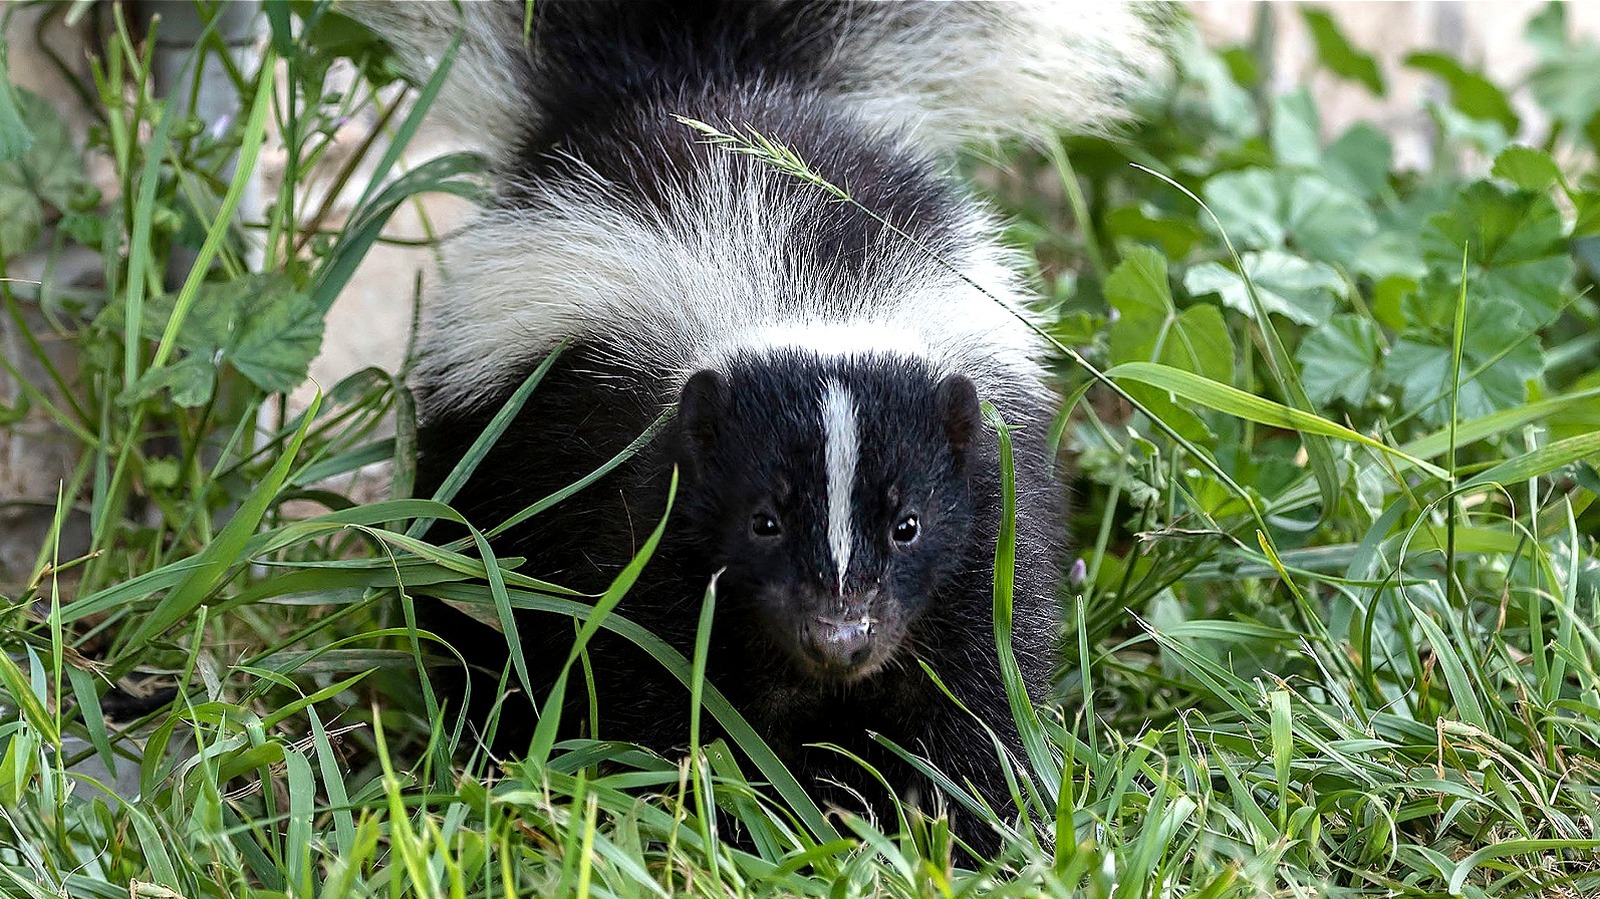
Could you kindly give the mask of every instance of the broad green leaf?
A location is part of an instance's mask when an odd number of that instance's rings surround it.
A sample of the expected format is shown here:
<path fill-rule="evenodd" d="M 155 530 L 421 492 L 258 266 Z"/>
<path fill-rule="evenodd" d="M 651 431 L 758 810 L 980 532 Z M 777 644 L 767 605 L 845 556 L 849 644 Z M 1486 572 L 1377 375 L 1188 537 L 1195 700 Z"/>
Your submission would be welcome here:
<path fill-rule="evenodd" d="M 1254 98 L 1236 79 L 1234 74 L 1218 55 L 1204 46 L 1197 31 L 1191 29 L 1183 35 L 1174 55 L 1180 62 L 1185 76 L 1200 87 L 1204 105 L 1212 126 L 1224 134 L 1241 139 L 1250 137 L 1259 133 L 1261 125 Z"/>
<path fill-rule="evenodd" d="M 73 143 L 67 124 L 49 100 L 27 91 L 18 91 L 20 99 L 19 112 L 32 133 L 32 141 L 25 151 L 0 165 L 0 185 L 24 188 L 60 211 L 66 211 L 75 192 L 87 182 L 81 157 Z"/>
<path fill-rule="evenodd" d="M 1440 53 L 1416 53 L 1406 57 L 1405 66 L 1430 73 L 1442 79 L 1450 91 L 1450 102 L 1453 107 L 1471 118 L 1494 121 L 1503 127 L 1506 133 L 1516 133 L 1520 122 L 1506 94 L 1492 82 L 1479 72 L 1468 70 L 1456 59 Z"/>
<path fill-rule="evenodd" d="M 1103 291 L 1107 300 L 1119 315 L 1112 332 L 1120 326 L 1137 330 L 1154 330 L 1176 314 L 1169 283 L 1166 258 L 1146 246 L 1129 247 L 1122 261 L 1105 280 Z"/>
<path fill-rule="evenodd" d="M 305 292 L 297 289 L 289 276 L 282 273 L 251 273 L 229 281 L 203 284 L 176 334 L 174 343 L 188 354 L 184 361 L 197 358 L 214 367 L 216 361 L 226 361 L 265 392 L 286 392 L 301 384 L 322 343 L 324 320 Z M 162 294 L 148 298 L 143 307 L 141 332 L 153 341 L 165 333 L 175 305 L 175 294 Z M 142 377 L 160 387 L 175 387 L 174 378 L 197 388 L 193 374 L 161 375 L 157 369 Z M 99 318 L 100 325 L 119 327 L 123 312 L 119 305 L 111 305 Z M 192 400 L 179 405 L 199 405 L 205 398 L 194 401 L 195 389 L 185 394 Z M 153 391 L 144 388 L 139 395 L 148 395 Z"/>
<path fill-rule="evenodd" d="M 1558 52 L 1549 55 L 1528 75 L 1528 87 L 1536 102 L 1558 122 L 1570 128 L 1581 129 L 1600 108 L 1600 83 L 1594 76 L 1600 69 L 1600 46 L 1590 39 L 1578 44 L 1563 44 Z"/>
<path fill-rule="evenodd" d="M 1339 314 L 1333 316 L 1324 326 L 1307 333 L 1295 354 L 1302 367 L 1302 381 L 1309 397 L 1320 405 L 1337 398 L 1353 406 L 1364 405 L 1377 379 L 1382 360 L 1378 327 L 1370 318 L 1350 314 Z"/>
<path fill-rule="evenodd" d="M 1476 182 L 1458 196 L 1448 211 L 1432 216 L 1422 234 L 1425 256 L 1447 270 L 1458 269 L 1465 249 L 1472 279 L 1468 295 L 1506 299 L 1531 314 L 1541 327 L 1554 319 L 1564 302 L 1561 289 L 1573 274 L 1573 265 L 1565 247 L 1565 231 L 1560 214 L 1548 193 L 1503 189 L 1489 181 Z"/>
<path fill-rule="evenodd" d="M 1260 61 L 1248 48 L 1236 46 L 1223 48 L 1216 52 L 1216 56 L 1222 61 L 1233 81 L 1241 87 L 1253 89 L 1261 86 L 1262 68 Z"/>
<path fill-rule="evenodd" d="M 1418 252 L 1416 233 L 1384 228 L 1365 243 L 1351 266 L 1353 272 L 1380 282 L 1380 290 L 1388 281 L 1388 288 L 1392 290 L 1399 285 L 1408 284 L 1413 285 L 1428 274 L 1429 268 Z M 1404 320 L 1398 321 L 1383 317 L 1386 310 L 1379 306 L 1374 311 L 1386 325 L 1397 329 L 1404 327 Z M 1397 302 L 1407 291 L 1402 290 L 1388 298 Z M 1375 304 L 1381 304 L 1384 298 L 1381 294 L 1375 297 Z"/>
<path fill-rule="evenodd" d="M 308 45 L 326 53 L 355 57 L 357 51 L 381 49 L 381 42 L 377 35 L 363 23 L 342 13 L 336 7 L 322 12 L 317 18 L 314 27 L 300 39 Z"/>
<path fill-rule="evenodd" d="M 1287 197 L 1285 220 L 1292 245 L 1302 253 L 1316 260 L 1347 266 L 1354 265 L 1378 230 L 1376 219 L 1367 204 L 1346 189 L 1320 177 L 1293 178 Z"/>
<path fill-rule="evenodd" d="M 1386 93 L 1385 82 L 1373 57 L 1356 49 L 1339 29 L 1332 15 L 1325 11 L 1314 7 L 1301 7 L 1301 14 L 1313 38 L 1319 61 L 1334 74 L 1363 85 L 1375 95 L 1382 96 Z"/>
<path fill-rule="evenodd" d="M 1253 168 L 1219 175 L 1208 181 L 1202 194 L 1234 246 L 1262 250 L 1273 250 L 1291 246 L 1313 259 L 1350 266 L 1379 229 L 1374 214 L 1357 195 L 1319 176 Z"/>
<path fill-rule="evenodd" d="M 1377 322 L 1388 328 L 1398 331 L 1406 328 L 1408 321 L 1405 314 L 1405 303 L 1418 291 L 1419 283 L 1414 279 L 1398 275 L 1382 278 L 1372 289 L 1371 308 L 1373 317 Z"/>
<path fill-rule="evenodd" d="M 1600 235 L 1591 235 L 1573 241 L 1573 255 L 1578 259 L 1587 275 L 1592 279 L 1600 277 Z"/>
<path fill-rule="evenodd" d="M 9 183 L 0 175 L 0 257 L 9 258 L 18 256 L 32 248 L 39 236 L 43 225 L 43 207 L 37 198 L 25 188 Z"/>
<path fill-rule="evenodd" d="M 1507 337 L 1525 335 L 1532 326 L 1514 305 L 1502 300 L 1469 300 L 1467 328 L 1463 350 L 1462 380 L 1458 411 L 1462 418 L 1476 418 L 1521 404 L 1527 397 L 1527 382 L 1543 369 L 1543 359 L 1538 340 L 1530 337 L 1507 352 Z M 1385 378 L 1402 389 L 1407 407 L 1420 410 L 1423 419 L 1431 424 L 1440 424 L 1447 420 L 1452 382 L 1452 351 L 1446 338 L 1426 343 L 1414 335 L 1398 339 L 1385 364 Z"/>
<path fill-rule="evenodd" d="M 1443 262 L 1453 261 L 1458 267 L 1464 247 L 1471 261 L 1487 266 L 1504 266 L 1539 260 L 1560 255 L 1563 230 L 1559 213 L 1550 197 L 1541 193 L 1504 189 L 1490 182 L 1480 180 L 1460 193 L 1447 211 L 1431 217 L 1423 236 L 1428 240 L 1424 247 L 1430 256 Z"/>
<path fill-rule="evenodd" d="M 34 136 L 22 113 L 22 101 L 19 90 L 15 88 L 9 77 L 7 42 L 0 39 L 0 164 L 13 161 L 21 157 L 32 145 Z"/>
<path fill-rule="evenodd" d="M 1246 275 L 1252 280 L 1266 312 L 1278 314 L 1303 325 L 1319 325 L 1327 321 L 1335 309 L 1335 298 L 1346 286 L 1336 271 L 1324 264 L 1309 261 L 1282 251 L 1265 251 L 1242 254 Z M 1195 296 L 1213 293 L 1220 295 L 1225 305 L 1252 318 L 1254 314 L 1243 278 L 1218 263 L 1210 262 L 1190 269 L 1185 278 L 1185 287 Z"/>
<path fill-rule="evenodd" d="M 1214 306 L 1199 304 L 1179 314 L 1174 307 L 1164 258 L 1148 247 L 1134 247 L 1107 279 L 1104 288 L 1107 299 L 1119 315 L 1111 327 L 1108 341 L 1113 364 L 1137 361 L 1158 362 L 1205 375 L 1213 380 L 1230 381 L 1233 373 L 1233 346 L 1219 312 Z M 1155 415 L 1192 440 L 1211 440 L 1213 435 L 1200 419 L 1189 410 L 1172 403 L 1164 393 L 1142 385 L 1130 385 L 1130 392 Z"/>
<path fill-rule="evenodd" d="M 1309 91 L 1302 88 L 1276 97 L 1273 102 L 1273 113 L 1269 135 L 1274 156 L 1279 166 L 1313 170 L 1320 164 L 1321 154 L 1320 123 L 1315 104 Z"/>
<path fill-rule="evenodd" d="M 1251 168 L 1218 175 L 1208 180 L 1200 193 L 1206 204 L 1220 221 L 1222 229 L 1235 246 L 1256 249 L 1280 248 L 1287 240 L 1287 228 L 1284 222 L 1284 201 L 1276 173 L 1263 168 Z"/>
<path fill-rule="evenodd" d="M 1321 171 L 1330 183 L 1345 187 L 1358 196 L 1367 199 L 1378 196 L 1388 187 L 1390 173 L 1393 167 L 1393 146 L 1387 135 L 1372 125 L 1363 122 L 1353 125 L 1323 151 Z"/>
<path fill-rule="evenodd" d="M 1565 3 L 1549 2 L 1541 12 L 1529 19 L 1525 27 L 1523 36 L 1526 43 L 1536 51 L 1541 60 L 1547 62 L 1560 59 L 1569 48 Z"/>
<path fill-rule="evenodd" d="M 1097 339 L 1107 323 L 1107 316 L 1080 311 L 1066 314 L 1056 321 L 1048 324 L 1048 331 L 1054 339 L 1065 345 L 1080 346 L 1092 344 Z"/>
<path fill-rule="evenodd" d="M 1430 218 L 1452 207 L 1460 195 L 1460 183 L 1437 179 L 1417 184 L 1406 183 L 1405 189 L 1393 191 L 1396 196 L 1374 206 L 1374 215 L 1380 233 L 1363 248 L 1362 257 L 1356 261 L 1355 269 L 1376 279 L 1398 276 L 1420 281 L 1429 273 L 1432 257 L 1425 258 L 1419 251 L 1418 235 L 1427 228 Z M 1449 263 L 1439 259 L 1437 266 L 1454 274 L 1460 270 L 1461 249 L 1456 247 Z M 1374 253 L 1382 257 L 1372 261 Z"/>
<path fill-rule="evenodd" d="M 1170 332 L 1161 346 L 1160 360 L 1217 381 L 1230 382 L 1234 373 L 1233 345 L 1219 309 L 1213 305 L 1201 304 L 1186 309 L 1172 322 Z"/>
<path fill-rule="evenodd" d="M 224 345 L 233 322 L 235 307 L 231 292 L 235 282 L 215 282 L 201 287 L 195 304 L 180 326 L 175 339 L 178 347 L 187 351 L 214 354 Z M 164 331 L 173 311 L 175 294 L 161 293 L 144 299 L 140 309 L 140 335 L 149 340 L 158 340 Z M 127 311 L 122 304 L 110 304 L 97 317 L 96 324 L 107 329 L 122 330 Z"/>
<path fill-rule="evenodd" d="M 1469 371 L 1495 360 L 1516 369 L 1516 375 L 1526 380 L 1536 377 L 1544 368 L 1544 358 L 1538 337 L 1521 340 L 1535 332 L 1537 322 L 1527 309 L 1506 299 L 1490 296 L 1475 300 L 1469 292 L 1465 313 L 1463 341 L 1463 354 L 1468 363 L 1463 370 Z M 1514 346 L 1513 341 L 1522 341 Z"/>
<path fill-rule="evenodd" d="M 1544 151 L 1524 145 L 1514 145 L 1504 149 L 1496 158 L 1491 171 L 1494 176 L 1508 180 L 1520 188 L 1529 191 L 1545 191 L 1559 181 L 1561 176 L 1555 161 Z"/>
<path fill-rule="evenodd" d="M 26 90 L 13 91 L 0 64 L 0 161 L 0 193 L 0 255 L 11 258 L 31 248 L 38 238 L 44 219 L 44 203 L 65 213 L 73 196 L 86 182 L 83 164 L 64 121 L 48 101 Z"/>
<path fill-rule="evenodd" d="M 320 350 L 324 327 L 321 311 L 311 301 L 307 293 L 294 289 L 288 277 L 268 276 L 262 279 L 244 279 L 258 289 L 252 298 L 241 297 L 236 325 L 224 350 L 224 357 L 239 371 L 266 392 L 286 392 L 298 386 L 306 377 L 310 363 Z"/>
<path fill-rule="evenodd" d="M 1575 239 L 1580 239 L 1600 235 L 1600 192 L 1594 191 L 1579 192 L 1573 199 L 1576 213 L 1571 236 Z"/>
<path fill-rule="evenodd" d="M 1423 335 L 1424 342 L 1448 342 L 1443 337 L 1454 328 L 1454 308 L 1459 299 L 1460 287 L 1458 273 L 1447 274 L 1436 269 L 1405 293 L 1400 302 L 1400 311 L 1394 322 L 1384 316 L 1385 323 L 1414 336 Z M 1468 299 L 1469 305 L 1475 302 L 1475 295 L 1469 290 Z"/>
<path fill-rule="evenodd" d="M 1203 236 L 1202 230 L 1191 221 L 1166 214 L 1148 203 L 1135 206 L 1124 206 L 1114 209 L 1103 218 L 1102 228 L 1112 237 L 1158 244 L 1165 255 L 1172 259 L 1183 259 Z"/>
<path fill-rule="evenodd" d="M 118 397 L 119 404 L 130 406 L 164 391 L 170 391 L 171 401 L 177 406 L 191 408 L 202 406 L 211 400 L 217 373 L 217 367 L 208 356 L 192 353 L 158 368 L 147 369 L 132 386 Z"/>
<path fill-rule="evenodd" d="M 1425 101 L 1426 112 L 1432 117 L 1441 136 L 1440 145 L 1447 147 L 1459 147 L 1476 152 L 1487 158 L 1492 158 L 1510 144 L 1514 131 L 1509 131 L 1501 122 L 1494 119 L 1474 117 L 1450 105 Z M 1451 179 L 1441 179 L 1442 184 L 1459 187 L 1459 183 Z"/>

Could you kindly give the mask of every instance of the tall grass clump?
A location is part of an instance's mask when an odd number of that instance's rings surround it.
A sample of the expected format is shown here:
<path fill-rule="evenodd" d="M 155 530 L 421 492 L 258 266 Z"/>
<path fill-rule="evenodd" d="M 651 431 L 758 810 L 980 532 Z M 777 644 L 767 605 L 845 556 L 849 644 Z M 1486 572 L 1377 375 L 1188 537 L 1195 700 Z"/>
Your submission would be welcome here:
<path fill-rule="evenodd" d="M 505 522 L 463 520 L 449 501 L 544 374 L 536 370 L 435 496 L 413 496 L 415 418 L 403 371 L 365 370 L 291 401 L 321 344 L 327 313 L 397 208 L 431 192 L 479 197 L 481 160 L 454 153 L 407 166 L 403 155 L 448 67 L 423 84 L 396 83 L 385 47 L 326 2 L 265 3 L 261 60 L 242 68 L 217 35 L 218 5 L 204 4 L 191 74 L 222 66 L 238 115 L 208 122 L 182 112 L 199 83 L 154 89 L 152 30 L 119 5 L 46 4 L 44 16 L 95 23 L 93 78 L 76 86 L 95 123 L 77 143 L 48 102 L 0 83 L 0 300 L 5 318 L 0 429 L 51 428 L 71 444 L 71 471 L 41 509 L 52 524 L 23 576 L 0 586 L 0 893 L 27 897 L 877 895 L 1582 897 L 1600 894 L 1600 308 L 1591 292 L 1600 269 L 1600 44 L 1569 34 L 1563 6 L 1549 6 L 1526 27 L 1539 62 L 1523 83 L 1504 86 L 1447 53 L 1415 53 L 1404 65 L 1438 80 L 1446 100 L 1429 105 L 1431 161 L 1401 168 L 1390 137 L 1366 123 L 1327 136 L 1311 91 L 1268 92 L 1269 38 L 1218 52 L 1181 26 L 1178 79 L 1131 133 L 974 158 L 974 179 L 1011 218 L 1013 239 L 1037 259 L 1041 329 L 1058 350 L 1064 410 L 1051 431 L 1074 470 L 1077 553 L 1064 594 L 1058 705 L 1012 704 L 1025 744 L 1009 808 L 988 809 L 947 781 L 953 800 L 1003 834 L 998 856 L 974 861 L 937 817 L 866 821 L 818 807 L 703 674 L 717 596 L 707 589 L 697 650 L 685 657 L 627 618 L 627 598 L 668 518 L 603 596 L 575 595 L 493 549 Z M 522 607 L 567 617 L 580 635 L 564 681 L 577 692 L 604 658 L 580 650 L 602 627 L 636 643 L 686 683 L 693 744 L 683 758 L 598 740 L 557 740 L 558 696 L 528 695 L 542 722 L 525 757 L 487 758 L 459 697 L 433 690 L 427 670 L 472 659 L 416 627 L 416 608 L 443 601 L 503 622 Z M 1324 81 L 1382 96 L 1389 76 L 1322 11 L 1303 8 Z M 848 186 L 822 183 L 777 135 L 724 134 L 685 119 L 726 152 L 747 152 L 850 203 Z M 281 181 L 254 214 L 252 176 L 269 151 L 287 160 Z M 50 276 L 68 254 L 92 254 L 103 277 L 87 287 Z M 1011 531 L 997 547 L 995 603 L 1004 647 Z M 375 139 L 336 154 L 334 135 L 350 119 L 370 122 Z M 454 543 L 430 538 L 429 521 L 463 524 Z M 334 225 L 329 195 L 356 196 L 354 210 Z M 110 186 L 92 187 L 84 159 L 112 171 Z M 502 684 L 527 681 L 515 657 Z"/>

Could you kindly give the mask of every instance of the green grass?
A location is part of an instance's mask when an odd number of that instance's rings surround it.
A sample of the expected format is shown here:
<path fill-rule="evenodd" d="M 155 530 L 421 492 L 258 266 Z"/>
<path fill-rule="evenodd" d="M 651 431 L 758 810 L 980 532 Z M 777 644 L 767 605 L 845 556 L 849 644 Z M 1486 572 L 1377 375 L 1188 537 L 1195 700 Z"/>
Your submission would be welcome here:
<path fill-rule="evenodd" d="M 1067 410 L 1052 432 L 1075 464 L 1074 530 L 1081 558 L 1064 592 L 1059 705 L 1013 704 L 1029 750 L 1016 764 L 1014 808 L 981 811 L 1008 835 L 999 857 L 970 865 L 940 819 L 855 820 L 817 807 L 702 674 L 715 593 L 706 594 L 698 650 L 685 658 L 615 611 L 649 551 L 602 597 L 576 596 L 491 550 L 503 522 L 478 521 L 457 544 L 426 543 L 424 522 L 452 519 L 453 478 L 435 497 L 413 497 L 415 422 L 402 371 L 352 374 L 302 411 L 285 401 L 320 344 L 323 316 L 396 209 L 428 191 L 477 196 L 479 161 L 453 154 L 401 171 L 400 155 L 438 83 L 411 86 L 413 107 L 358 89 L 329 91 L 329 65 L 350 58 L 370 84 L 390 79 L 382 49 L 320 3 L 271 7 L 270 70 L 237 72 L 241 114 L 215 134 L 150 93 L 149 55 L 111 7 L 56 6 L 50 13 L 105 16 L 111 36 L 82 91 L 99 121 L 86 146 L 72 146 L 47 105 L 0 90 L 0 268 L 81 245 L 102 254 L 107 284 L 91 291 L 0 277 L 0 303 L 23 356 L 0 356 L 19 400 L 0 403 L 0 428 L 45 420 L 76 442 L 76 467 L 51 503 L 56 525 L 31 570 L 0 588 L 0 894 L 37 897 L 664 895 L 1443 896 L 1574 897 L 1600 894 L 1600 414 L 1600 308 L 1590 293 L 1600 268 L 1600 98 L 1591 75 L 1600 47 L 1569 36 L 1557 7 L 1528 28 L 1541 62 L 1521 88 L 1554 124 L 1521 146 L 1509 89 L 1440 54 L 1408 61 L 1447 86 L 1451 100 L 1430 109 L 1440 152 L 1427 170 L 1398 171 L 1386 137 L 1365 125 L 1322 140 L 1312 97 L 1259 91 L 1256 48 L 1183 49 L 1181 79 L 1128 135 L 992 153 L 982 182 L 1034 259 Z M 663 758 L 623 744 L 556 740 L 554 702 L 525 760 L 468 759 L 473 734 L 423 673 L 460 658 L 414 626 L 417 605 L 449 600 L 505 622 L 518 607 L 546 610 L 632 639 L 690 686 L 697 725 L 689 759 Z M 304 192 L 333 124 L 352 115 L 382 123 L 388 138 L 360 148 L 330 176 L 362 197 L 343 229 L 327 230 Z M 244 174 L 271 134 L 281 135 L 291 167 L 263 222 L 234 219 Z M 1382 90 L 1386 73 L 1311 11 L 1322 67 L 1349 91 Z M 803 178 L 816 176 L 773 135 L 708 135 Z M 348 495 L 352 473 L 388 462 L 389 497 L 360 505 Z M 86 154 L 110 160 L 118 189 L 99 196 L 81 173 Z M 147 683 L 174 691 L 132 714 L 120 693 Z M 570 690 L 605 659 L 573 654 Z M 462 462 L 464 478 L 493 432 Z"/>

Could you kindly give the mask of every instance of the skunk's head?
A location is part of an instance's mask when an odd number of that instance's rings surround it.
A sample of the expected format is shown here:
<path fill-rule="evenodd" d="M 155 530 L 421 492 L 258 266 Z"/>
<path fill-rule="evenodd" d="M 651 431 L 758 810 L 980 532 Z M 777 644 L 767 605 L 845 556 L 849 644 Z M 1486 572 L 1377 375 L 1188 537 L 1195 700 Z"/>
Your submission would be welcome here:
<path fill-rule="evenodd" d="M 711 572 L 720 569 L 719 604 L 757 626 L 801 670 L 821 680 L 849 683 L 870 676 L 905 650 L 915 621 L 968 560 L 976 513 L 969 482 L 981 419 L 974 383 L 960 374 L 939 376 L 918 359 L 894 355 L 831 358 L 797 350 L 740 358 L 716 371 L 699 371 L 683 387 L 679 408 L 682 527 Z"/>

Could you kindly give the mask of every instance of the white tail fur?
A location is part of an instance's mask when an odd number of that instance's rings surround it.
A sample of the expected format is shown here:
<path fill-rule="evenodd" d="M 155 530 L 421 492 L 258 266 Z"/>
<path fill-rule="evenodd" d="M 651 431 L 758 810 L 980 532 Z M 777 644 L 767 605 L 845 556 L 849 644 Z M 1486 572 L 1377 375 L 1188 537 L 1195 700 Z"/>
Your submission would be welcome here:
<path fill-rule="evenodd" d="M 1163 77 L 1168 67 L 1162 41 L 1164 5 L 1064 0 L 985 0 L 962 2 L 859 0 L 828 15 L 796 17 L 796 29 L 821 28 L 833 50 L 820 71 L 823 88 L 883 132 L 906 136 L 916 146 L 940 152 L 973 141 L 1016 135 L 1039 141 L 1057 132 L 1101 132 L 1127 119 L 1129 102 Z M 537 15 L 525 40 L 521 3 L 357 0 L 341 6 L 394 44 L 416 78 L 425 79 L 434 72 L 458 33 L 462 38 L 449 79 L 434 108 L 485 151 L 495 155 L 519 127 L 542 116 L 526 89 L 552 61 L 540 58 Z M 755 0 L 779 10 L 792 0 Z"/>

